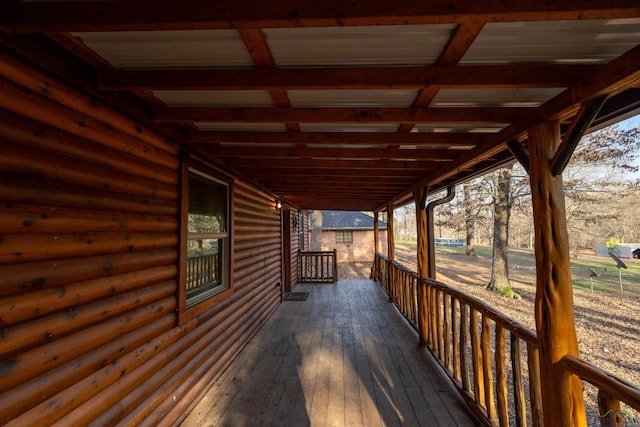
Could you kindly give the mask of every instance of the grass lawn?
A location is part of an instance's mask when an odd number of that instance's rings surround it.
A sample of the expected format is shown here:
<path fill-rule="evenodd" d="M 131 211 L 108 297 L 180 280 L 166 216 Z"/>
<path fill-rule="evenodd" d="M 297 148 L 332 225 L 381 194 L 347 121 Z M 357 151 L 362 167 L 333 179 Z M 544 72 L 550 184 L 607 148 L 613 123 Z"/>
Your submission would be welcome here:
<path fill-rule="evenodd" d="M 593 278 L 593 288 L 594 292 L 606 293 L 618 296 L 620 291 L 619 276 L 616 262 L 611 257 L 599 257 L 594 254 L 584 252 L 577 258 L 571 258 L 571 265 L 572 279 L 574 288 L 590 292 L 591 288 L 590 269 L 600 275 Z M 535 284 L 535 261 L 533 249 L 510 249 L 509 260 L 510 269 L 521 281 Z M 640 260 L 623 259 L 628 268 L 621 270 L 623 292 L 624 296 L 640 297 Z M 479 258 L 490 261 L 493 249 L 489 246 L 476 246 L 476 252 Z M 436 247 L 436 253 L 449 254 L 465 254 L 465 248 L 455 247 Z M 396 246 L 408 249 L 416 249 L 416 242 L 397 242 Z"/>

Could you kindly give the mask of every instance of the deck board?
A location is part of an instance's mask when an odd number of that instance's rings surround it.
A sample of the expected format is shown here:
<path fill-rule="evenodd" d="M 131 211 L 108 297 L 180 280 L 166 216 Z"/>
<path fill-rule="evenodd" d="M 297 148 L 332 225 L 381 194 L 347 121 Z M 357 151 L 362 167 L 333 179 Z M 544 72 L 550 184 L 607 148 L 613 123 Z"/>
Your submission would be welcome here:
<path fill-rule="evenodd" d="M 287 301 L 282 304 L 214 384 L 184 421 L 182 426 L 306 426 L 468 426 L 477 424 L 456 395 L 444 381 L 425 352 L 417 347 L 417 335 L 395 309 L 379 286 L 369 280 L 343 280 L 337 284 L 301 285 L 294 290 L 311 292 L 307 301 Z"/>

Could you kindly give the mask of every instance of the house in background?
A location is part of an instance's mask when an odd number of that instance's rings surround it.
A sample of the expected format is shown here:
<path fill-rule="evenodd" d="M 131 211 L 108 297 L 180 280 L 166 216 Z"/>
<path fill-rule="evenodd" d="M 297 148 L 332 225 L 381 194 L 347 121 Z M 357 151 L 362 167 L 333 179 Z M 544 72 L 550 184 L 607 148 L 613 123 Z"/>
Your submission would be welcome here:
<path fill-rule="evenodd" d="M 322 236 L 321 251 L 328 251 L 337 250 L 337 258 L 338 262 L 347 261 L 371 261 L 374 257 L 374 221 L 373 216 L 359 211 L 322 211 L 323 220 L 322 225 Z M 386 236 L 387 224 L 383 221 L 379 221 L 380 252 L 386 253 L 387 240 Z M 309 222 L 313 224 L 311 213 Z"/>

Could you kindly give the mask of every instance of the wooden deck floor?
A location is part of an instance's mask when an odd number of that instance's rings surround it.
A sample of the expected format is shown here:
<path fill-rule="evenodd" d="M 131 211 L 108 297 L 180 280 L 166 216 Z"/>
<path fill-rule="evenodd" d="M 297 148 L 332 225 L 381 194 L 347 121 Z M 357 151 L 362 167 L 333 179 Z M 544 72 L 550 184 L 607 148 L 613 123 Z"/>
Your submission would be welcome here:
<path fill-rule="evenodd" d="M 367 280 L 344 280 L 335 285 L 304 285 L 296 287 L 293 291 L 310 293 L 307 301 L 285 301 L 270 318 L 184 421 L 182 426 L 306 426 L 472 426 L 477 424 L 451 389 L 440 376 L 426 354 L 417 347 L 417 336 L 375 283 Z"/>

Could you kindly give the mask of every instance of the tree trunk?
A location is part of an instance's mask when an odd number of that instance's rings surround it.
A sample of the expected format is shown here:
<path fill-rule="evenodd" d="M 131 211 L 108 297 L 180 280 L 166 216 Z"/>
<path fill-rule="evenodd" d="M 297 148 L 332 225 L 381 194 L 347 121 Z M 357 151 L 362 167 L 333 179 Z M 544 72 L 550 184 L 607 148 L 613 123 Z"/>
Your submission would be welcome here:
<path fill-rule="evenodd" d="M 494 206 L 494 224 L 493 247 L 492 276 L 487 288 L 493 290 L 499 290 L 511 287 L 509 279 L 508 268 L 508 243 L 509 221 L 511 207 L 510 194 L 510 189 L 512 166 L 503 168 L 498 171 L 498 182 L 496 188 L 496 196 Z"/>
<path fill-rule="evenodd" d="M 475 219 L 473 215 L 473 207 L 471 204 L 471 197 L 468 184 L 463 186 L 464 202 L 465 219 L 466 239 L 466 248 L 465 255 L 470 256 L 477 257 L 475 249 Z"/>
<path fill-rule="evenodd" d="M 314 210 L 312 213 L 312 226 L 311 230 L 310 251 L 321 251 L 322 237 L 322 230 L 323 218 L 322 211 L 318 210 Z"/>

